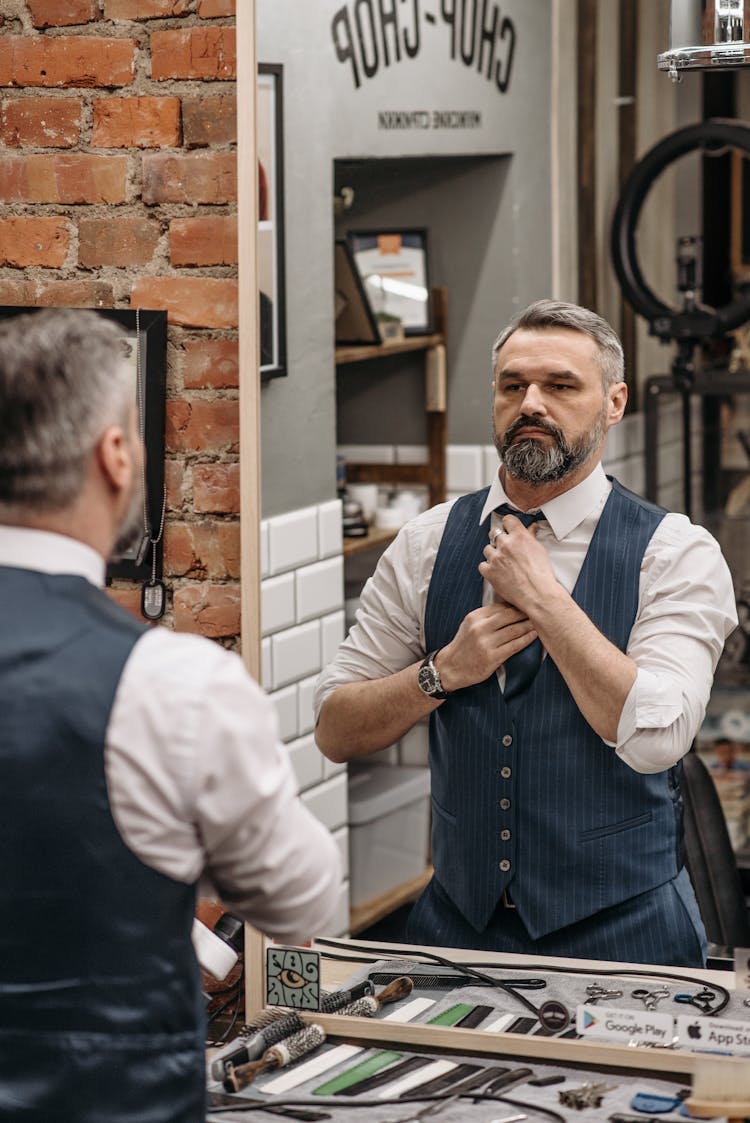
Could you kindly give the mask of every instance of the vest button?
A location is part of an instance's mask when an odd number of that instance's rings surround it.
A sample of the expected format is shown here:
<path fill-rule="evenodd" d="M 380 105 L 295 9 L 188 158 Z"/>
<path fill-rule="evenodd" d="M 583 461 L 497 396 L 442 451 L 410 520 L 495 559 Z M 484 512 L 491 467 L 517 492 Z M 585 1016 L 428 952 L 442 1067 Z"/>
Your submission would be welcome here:
<path fill-rule="evenodd" d="M 511 839 L 511 831 L 507 829 L 503 829 L 500 833 L 500 839 L 503 841 L 507 841 Z"/>
<path fill-rule="evenodd" d="M 511 746 L 513 742 L 513 738 L 511 734 L 507 734 L 502 737 L 502 742 L 503 746 L 507 747 Z"/>
<path fill-rule="evenodd" d="M 511 867 L 511 863 L 508 859 L 503 859 L 499 864 L 499 869 L 503 872 L 508 872 Z"/>
<path fill-rule="evenodd" d="M 502 798 L 504 799 L 499 800 L 499 806 L 501 810 L 508 810 L 511 805 L 510 800 L 506 798 Z"/>
<path fill-rule="evenodd" d="M 510 767 L 506 766 L 500 769 L 500 775 L 503 779 L 507 779 L 511 777 L 512 771 Z"/>

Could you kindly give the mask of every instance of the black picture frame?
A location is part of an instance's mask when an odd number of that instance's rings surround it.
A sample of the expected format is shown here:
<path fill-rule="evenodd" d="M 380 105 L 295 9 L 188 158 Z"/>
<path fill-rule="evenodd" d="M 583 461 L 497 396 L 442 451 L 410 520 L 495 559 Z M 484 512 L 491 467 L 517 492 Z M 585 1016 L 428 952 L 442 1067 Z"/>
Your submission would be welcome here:
<path fill-rule="evenodd" d="M 150 542 L 139 561 L 137 547 L 124 558 L 107 565 L 107 584 L 115 578 L 149 581 L 155 569 L 156 580 L 161 580 L 163 568 L 163 529 L 165 506 L 165 440 L 167 313 L 162 310 L 85 308 L 120 324 L 132 340 L 137 349 L 134 356 L 140 376 L 140 389 L 136 391 L 139 425 L 146 452 L 146 508 L 149 525 L 148 532 Z M 0 319 L 42 311 L 40 306 L 0 306 Z"/>
<path fill-rule="evenodd" d="M 429 335 L 433 333 L 433 315 L 431 295 L 427 229 L 423 228 L 392 228 L 349 230 L 347 239 L 370 306 L 376 319 L 395 317 L 401 320 L 405 336 Z"/>
<path fill-rule="evenodd" d="M 259 184 L 258 277 L 260 308 L 260 373 L 263 381 L 287 375 L 286 321 L 283 126 L 283 67 L 279 64 L 261 63 L 257 69 L 257 141 Z"/>
<path fill-rule="evenodd" d="M 334 249 L 334 264 L 335 336 L 337 345 L 378 345 L 381 341 L 381 336 L 348 242 L 344 239 L 336 239 Z"/>

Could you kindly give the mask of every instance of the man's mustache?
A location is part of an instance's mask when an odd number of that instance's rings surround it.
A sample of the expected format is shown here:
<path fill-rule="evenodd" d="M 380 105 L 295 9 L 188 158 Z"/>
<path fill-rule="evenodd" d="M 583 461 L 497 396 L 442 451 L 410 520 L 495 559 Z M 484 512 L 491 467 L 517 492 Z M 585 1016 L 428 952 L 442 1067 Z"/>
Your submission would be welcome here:
<path fill-rule="evenodd" d="M 559 440 L 562 435 L 561 430 L 555 425 L 548 422 L 540 416 L 532 415 L 518 418 L 516 422 L 512 423 L 506 431 L 504 438 L 504 443 L 506 443 L 514 437 L 520 430 L 533 428 L 547 433 Z"/>

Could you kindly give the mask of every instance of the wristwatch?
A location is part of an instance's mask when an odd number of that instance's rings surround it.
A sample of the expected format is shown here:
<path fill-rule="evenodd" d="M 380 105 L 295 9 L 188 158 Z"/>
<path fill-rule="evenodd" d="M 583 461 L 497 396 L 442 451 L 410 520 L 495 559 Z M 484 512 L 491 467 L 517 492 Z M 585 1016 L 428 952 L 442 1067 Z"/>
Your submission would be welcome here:
<path fill-rule="evenodd" d="M 449 692 L 443 688 L 439 673 L 434 663 L 434 659 L 439 651 L 434 651 L 426 657 L 419 669 L 417 682 L 419 687 L 425 695 L 433 699 L 443 700 L 449 697 Z"/>

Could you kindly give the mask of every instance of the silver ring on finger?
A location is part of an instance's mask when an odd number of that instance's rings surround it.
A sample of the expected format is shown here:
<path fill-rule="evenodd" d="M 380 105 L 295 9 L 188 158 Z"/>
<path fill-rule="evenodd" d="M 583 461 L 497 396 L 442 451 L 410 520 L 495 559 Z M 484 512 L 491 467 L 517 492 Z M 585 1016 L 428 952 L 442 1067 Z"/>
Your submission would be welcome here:
<path fill-rule="evenodd" d="M 502 527 L 492 532 L 490 539 L 490 543 L 493 548 L 497 548 L 496 545 L 496 541 L 498 537 L 503 535 L 504 531 Z"/>

